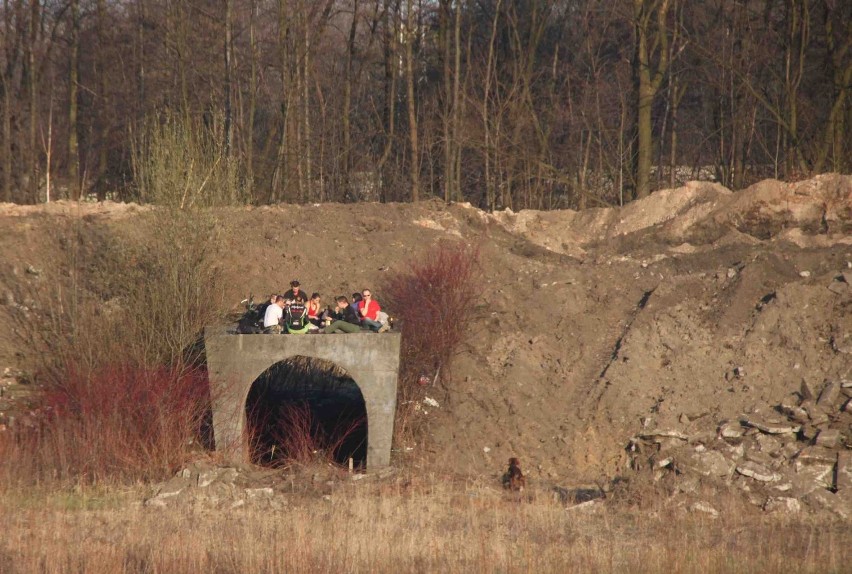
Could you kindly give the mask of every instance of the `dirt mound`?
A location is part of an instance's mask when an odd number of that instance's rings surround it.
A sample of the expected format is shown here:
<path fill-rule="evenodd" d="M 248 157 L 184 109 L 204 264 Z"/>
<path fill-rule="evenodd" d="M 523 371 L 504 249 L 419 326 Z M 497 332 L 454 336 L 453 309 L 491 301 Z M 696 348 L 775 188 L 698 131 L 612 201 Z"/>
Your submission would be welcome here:
<path fill-rule="evenodd" d="M 498 476 L 509 456 L 520 456 L 533 479 L 558 483 L 585 481 L 626 471 L 630 461 L 626 446 L 645 428 L 662 428 L 682 420 L 738 420 L 743 414 L 780 404 L 805 381 L 817 385 L 852 377 L 852 291 L 840 288 L 852 266 L 852 176 L 828 175 L 793 184 L 768 180 L 737 194 L 708 182 L 660 192 L 621 208 L 576 211 L 484 213 L 467 205 L 420 204 L 289 205 L 227 209 L 220 212 L 220 229 L 226 248 L 221 264 L 228 277 L 228 301 L 281 290 L 293 278 L 329 297 L 370 286 L 380 301 L 383 278 L 438 240 L 452 238 L 481 244 L 483 297 L 469 315 L 472 336 L 455 363 L 452 386 L 427 389 L 432 403 L 419 411 L 429 422 L 423 444 L 397 445 L 401 460 L 445 470 Z M 123 233 L 141 237 L 154 232 L 147 208 L 117 204 L 0 207 L 0 244 L 5 255 L 0 270 L 0 367 L 19 365 L 21 350 L 10 333 L 9 313 L 28 302 L 14 294 L 45 278 L 42 272 L 68 253 L 50 230 L 68 224 L 83 230 L 84 242 Z M 840 425 L 840 445 L 852 445 L 852 429 Z"/>
<path fill-rule="evenodd" d="M 836 243 L 852 244 L 852 180 L 847 176 L 828 174 L 810 180 L 789 184 L 773 180 L 766 180 L 736 194 L 718 184 L 705 182 L 691 182 L 677 189 L 663 190 L 618 209 L 591 209 L 579 212 L 569 210 L 545 212 L 524 210 L 516 214 L 508 210 L 489 215 L 490 219 L 509 231 L 549 250 L 576 256 L 583 256 L 587 249 L 618 245 L 628 248 L 644 241 L 656 241 L 671 245 L 687 244 L 689 249 L 697 245 L 710 246 L 736 231 L 750 238 L 764 240 L 787 237 L 818 236 L 814 241 L 821 246 Z"/>

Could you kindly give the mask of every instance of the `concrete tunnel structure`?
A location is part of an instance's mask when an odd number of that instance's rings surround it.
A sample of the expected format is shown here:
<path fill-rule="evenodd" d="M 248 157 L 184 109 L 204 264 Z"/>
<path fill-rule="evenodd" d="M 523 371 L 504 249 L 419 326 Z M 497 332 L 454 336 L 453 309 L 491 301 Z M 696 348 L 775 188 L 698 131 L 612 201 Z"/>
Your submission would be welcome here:
<path fill-rule="evenodd" d="M 367 415 L 367 469 L 374 469 L 389 466 L 390 460 L 396 403 L 401 337 L 399 333 L 378 334 L 370 332 L 334 335 L 245 335 L 229 333 L 224 327 L 208 327 L 205 331 L 205 347 L 212 399 L 213 432 L 216 450 L 225 452 L 227 456 L 241 461 L 248 460 L 250 454 L 247 436 L 246 402 L 253 384 L 271 367 L 288 359 L 300 356 L 328 361 L 345 370 L 358 386 L 363 396 Z"/>

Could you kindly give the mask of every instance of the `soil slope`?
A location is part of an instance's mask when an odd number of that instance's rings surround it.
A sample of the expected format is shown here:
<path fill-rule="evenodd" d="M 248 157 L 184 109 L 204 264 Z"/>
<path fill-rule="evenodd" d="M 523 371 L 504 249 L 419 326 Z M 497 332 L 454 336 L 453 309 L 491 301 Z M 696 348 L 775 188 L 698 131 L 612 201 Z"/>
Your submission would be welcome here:
<path fill-rule="evenodd" d="M 799 390 L 802 380 L 814 385 L 852 378 L 852 182 L 852 176 L 828 175 L 797 183 L 766 181 L 736 194 L 714 184 L 698 183 L 660 192 L 622 208 L 574 211 L 486 213 L 466 205 L 437 203 L 287 205 L 220 210 L 221 233 L 226 249 L 220 264 L 228 277 L 226 299 L 236 305 L 244 296 L 282 290 L 293 277 L 327 297 L 371 287 L 380 301 L 383 278 L 444 237 L 481 245 L 483 298 L 469 316 L 471 337 L 455 361 L 452 383 L 426 391 L 440 406 L 424 406 L 429 429 L 422 445 L 398 445 L 402 457 L 437 470 L 495 476 L 509 456 L 520 456 L 529 474 L 542 481 L 589 480 L 622 472 L 628 463 L 625 446 L 638 431 L 689 421 L 721 419 L 772 407 Z M 20 366 L 23 352 L 10 329 L 9 315 L 19 292 L 68 253 L 49 230 L 69 223 L 81 226 L 93 237 L 108 233 L 151 234 L 149 207 L 120 204 L 80 205 L 62 202 L 45 206 L 0 206 L 0 369 Z"/>

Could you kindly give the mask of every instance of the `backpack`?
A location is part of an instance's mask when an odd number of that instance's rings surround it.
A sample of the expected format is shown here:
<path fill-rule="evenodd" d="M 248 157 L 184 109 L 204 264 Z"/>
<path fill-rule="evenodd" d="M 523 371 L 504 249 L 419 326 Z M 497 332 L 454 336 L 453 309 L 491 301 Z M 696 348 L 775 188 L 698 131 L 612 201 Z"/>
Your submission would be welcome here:
<path fill-rule="evenodd" d="M 285 311 L 285 315 L 284 320 L 287 327 L 292 330 L 300 330 L 307 326 L 307 309 L 305 304 L 297 300 L 288 305 Z"/>

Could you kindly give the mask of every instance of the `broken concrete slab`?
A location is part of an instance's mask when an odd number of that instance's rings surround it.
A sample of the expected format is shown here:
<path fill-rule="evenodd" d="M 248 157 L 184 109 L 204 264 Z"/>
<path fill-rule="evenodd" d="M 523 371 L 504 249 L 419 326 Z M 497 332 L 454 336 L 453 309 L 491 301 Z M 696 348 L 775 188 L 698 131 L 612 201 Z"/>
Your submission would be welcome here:
<path fill-rule="evenodd" d="M 852 452 L 846 450 L 837 453 L 837 457 L 835 482 L 835 486 L 838 491 L 852 490 Z"/>
<path fill-rule="evenodd" d="M 640 438 L 647 439 L 652 439 L 673 438 L 685 441 L 689 440 L 689 436 L 677 430 L 656 430 L 654 431 L 649 431 L 639 434 Z"/>
<path fill-rule="evenodd" d="M 834 381 L 828 381 L 819 396 L 817 401 L 817 405 L 829 411 L 834 410 L 834 403 L 838 400 L 841 388 L 838 382 Z"/>
<path fill-rule="evenodd" d="M 736 467 L 736 471 L 742 475 L 761 482 L 777 482 L 783 477 L 778 473 L 774 472 L 760 464 L 749 461 L 740 462 Z"/>
<path fill-rule="evenodd" d="M 804 378 L 802 378 L 800 386 L 800 395 L 804 401 L 811 400 L 815 400 L 818 395 L 818 393 L 814 383 Z"/>
<path fill-rule="evenodd" d="M 755 441 L 760 451 L 767 454 L 772 455 L 779 452 L 782 446 L 782 443 L 771 435 L 762 434 L 755 437 Z"/>
<path fill-rule="evenodd" d="M 817 465 L 797 466 L 796 473 L 790 477 L 793 487 L 792 494 L 800 498 L 816 489 L 828 489 L 833 488 L 834 478 L 834 465 Z"/>
<path fill-rule="evenodd" d="M 739 438 L 744 435 L 745 429 L 739 422 L 731 421 L 727 421 L 720 424 L 718 431 L 720 436 L 724 438 Z"/>
<path fill-rule="evenodd" d="M 796 433 L 801 429 L 801 425 L 793 424 L 782 422 L 775 422 L 765 421 L 755 417 L 748 417 L 741 420 L 741 423 L 757 429 L 762 432 L 770 434 L 783 434 Z"/>
<path fill-rule="evenodd" d="M 832 492 L 828 490 L 818 489 L 810 493 L 804 497 L 804 501 L 810 505 L 825 510 L 829 511 L 845 520 L 852 519 L 852 498 Z"/>
<path fill-rule="evenodd" d="M 768 468 L 772 468 L 776 461 L 772 458 L 769 454 L 752 449 L 745 451 L 744 458 L 748 461 L 753 462 Z"/>
<path fill-rule="evenodd" d="M 719 452 L 715 451 L 693 452 L 690 456 L 678 461 L 678 466 L 692 471 L 705 476 L 713 476 L 727 478 L 733 475 L 736 464 L 727 458 Z"/>
<path fill-rule="evenodd" d="M 837 447 L 841 439 L 841 434 L 839 429 L 832 428 L 832 429 L 821 429 L 815 439 L 815 445 L 822 446 L 828 448 L 833 448 Z"/>
<path fill-rule="evenodd" d="M 796 456 L 796 461 L 807 464 L 834 464 L 836 457 L 835 452 L 822 446 L 806 446 L 800 450 Z"/>
<path fill-rule="evenodd" d="M 801 508 L 801 504 L 798 499 L 790 497 L 770 497 L 763 506 L 764 511 L 772 513 L 783 513 L 792 514 L 800 512 Z"/>
<path fill-rule="evenodd" d="M 782 403 L 779 407 L 779 410 L 796 423 L 803 424 L 809 423 L 810 419 L 806 411 L 799 406 Z"/>
<path fill-rule="evenodd" d="M 817 427 L 813 425 L 803 425 L 801 429 L 800 434 L 803 440 L 808 441 L 813 441 L 816 437 L 819 431 Z"/>
<path fill-rule="evenodd" d="M 811 424 L 822 424 L 828 420 L 828 410 L 821 407 L 813 400 L 804 400 L 800 405 L 807 413 L 810 420 Z"/>

